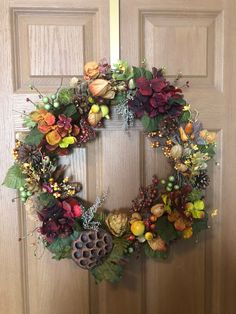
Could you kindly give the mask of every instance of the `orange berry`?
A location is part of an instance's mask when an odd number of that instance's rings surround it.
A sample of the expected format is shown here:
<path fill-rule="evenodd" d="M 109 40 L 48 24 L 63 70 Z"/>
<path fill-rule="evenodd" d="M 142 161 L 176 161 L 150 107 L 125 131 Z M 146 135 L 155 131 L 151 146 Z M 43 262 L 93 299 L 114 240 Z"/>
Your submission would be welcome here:
<path fill-rule="evenodd" d="M 149 219 L 151 222 L 156 222 L 157 221 L 157 217 L 155 215 L 151 215 Z"/>
<path fill-rule="evenodd" d="M 150 226 L 150 230 L 153 230 L 151 231 L 155 230 L 156 226 L 156 224 L 151 224 Z"/>

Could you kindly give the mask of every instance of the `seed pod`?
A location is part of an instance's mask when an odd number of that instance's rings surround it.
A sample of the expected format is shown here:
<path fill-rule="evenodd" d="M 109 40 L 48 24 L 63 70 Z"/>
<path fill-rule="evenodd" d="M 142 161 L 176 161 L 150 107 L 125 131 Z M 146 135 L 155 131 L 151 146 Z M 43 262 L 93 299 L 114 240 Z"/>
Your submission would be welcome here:
<path fill-rule="evenodd" d="M 186 134 L 192 134 L 193 130 L 193 124 L 190 122 L 188 122 L 185 127 L 185 129 L 184 129 Z"/>
<path fill-rule="evenodd" d="M 182 172 L 186 172 L 188 169 L 188 168 L 185 164 L 181 163 L 177 163 L 175 166 L 175 169 L 178 171 Z"/>
<path fill-rule="evenodd" d="M 136 212 L 134 213 L 133 213 L 129 222 L 131 224 L 136 221 L 138 220 L 142 220 L 142 216 L 138 213 Z"/>
<path fill-rule="evenodd" d="M 88 121 L 91 126 L 96 127 L 99 122 L 102 118 L 102 112 L 94 113 L 90 111 L 88 117 Z"/>
<path fill-rule="evenodd" d="M 164 212 L 164 204 L 158 204 L 154 205 L 151 209 L 151 213 L 156 217 L 157 217 L 157 218 L 162 216 Z"/>
<path fill-rule="evenodd" d="M 188 138 L 183 128 L 181 127 L 180 126 L 179 131 L 181 140 L 184 142 L 188 141 Z"/>
<path fill-rule="evenodd" d="M 103 230 L 101 229 L 97 231 L 93 230 L 82 231 L 78 238 L 73 242 L 73 246 L 72 257 L 76 264 L 82 268 L 89 270 L 93 268 L 102 263 L 104 257 L 105 257 L 111 252 L 112 248 L 112 239 L 111 235 Z"/>
<path fill-rule="evenodd" d="M 152 250 L 157 251 L 166 251 L 167 249 L 166 243 L 160 238 L 162 237 L 158 237 L 154 239 L 148 241 L 148 243 Z"/>
<path fill-rule="evenodd" d="M 179 159 L 182 155 L 183 151 L 183 147 L 179 144 L 177 144 L 173 146 L 170 151 L 170 156 L 174 159 Z"/>

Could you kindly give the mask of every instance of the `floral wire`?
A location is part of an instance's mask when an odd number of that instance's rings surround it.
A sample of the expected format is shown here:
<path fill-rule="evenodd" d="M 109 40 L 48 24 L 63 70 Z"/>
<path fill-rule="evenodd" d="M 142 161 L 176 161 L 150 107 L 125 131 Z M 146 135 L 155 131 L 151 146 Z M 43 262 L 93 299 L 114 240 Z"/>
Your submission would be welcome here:
<path fill-rule="evenodd" d="M 62 75 L 61 79 L 60 84 L 56 91 L 56 95 L 57 95 L 62 87 L 64 77 Z"/>

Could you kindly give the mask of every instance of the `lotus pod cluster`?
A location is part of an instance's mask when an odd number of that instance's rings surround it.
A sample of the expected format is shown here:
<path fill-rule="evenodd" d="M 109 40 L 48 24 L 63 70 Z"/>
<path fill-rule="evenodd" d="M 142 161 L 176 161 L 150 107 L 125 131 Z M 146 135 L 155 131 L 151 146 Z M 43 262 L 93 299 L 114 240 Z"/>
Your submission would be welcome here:
<path fill-rule="evenodd" d="M 81 232 L 78 238 L 74 241 L 73 246 L 72 257 L 78 266 L 84 269 L 90 270 L 102 263 L 102 260 L 111 252 L 112 248 L 112 236 L 104 230 L 101 229 L 97 230 L 88 230 Z"/>

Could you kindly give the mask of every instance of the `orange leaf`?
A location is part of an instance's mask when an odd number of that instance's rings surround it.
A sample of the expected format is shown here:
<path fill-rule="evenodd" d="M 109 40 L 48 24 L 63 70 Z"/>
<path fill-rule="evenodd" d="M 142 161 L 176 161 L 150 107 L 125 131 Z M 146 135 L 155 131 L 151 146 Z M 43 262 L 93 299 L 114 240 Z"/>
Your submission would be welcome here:
<path fill-rule="evenodd" d="M 48 143 L 48 144 L 52 145 L 56 145 L 61 141 L 61 137 L 57 130 L 54 130 L 50 132 L 46 135 L 46 139 Z"/>

